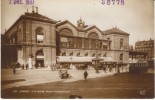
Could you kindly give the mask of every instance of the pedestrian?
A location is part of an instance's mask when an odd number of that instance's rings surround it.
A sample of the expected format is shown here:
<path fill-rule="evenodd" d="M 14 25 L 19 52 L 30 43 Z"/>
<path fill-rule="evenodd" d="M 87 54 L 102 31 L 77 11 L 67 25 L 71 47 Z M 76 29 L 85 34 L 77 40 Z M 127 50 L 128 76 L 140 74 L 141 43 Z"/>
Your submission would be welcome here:
<path fill-rule="evenodd" d="M 26 71 L 28 68 L 28 64 L 26 64 Z"/>
<path fill-rule="evenodd" d="M 103 69 L 106 74 L 106 66 L 104 64 Z"/>
<path fill-rule="evenodd" d="M 88 75 L 87 71 L 85 69 L 84 76 L 85 81 L 86 80 Z"/>
<path fill-rule="evenodd" d="M 120 72 L 120 67 L 119 69 L 120 65 L 118 65 L 117 73 L 119 74 Z"/>
<path fill-rule="evenodd" d="M 13 65 L 13 74 L 17 73 L 16 72 L 16 67 L 14 63 Z"/>
<path fill-rule="evenodd" d="M 24 64 L 22 64 L 22 68 L 24 71 Z"/>

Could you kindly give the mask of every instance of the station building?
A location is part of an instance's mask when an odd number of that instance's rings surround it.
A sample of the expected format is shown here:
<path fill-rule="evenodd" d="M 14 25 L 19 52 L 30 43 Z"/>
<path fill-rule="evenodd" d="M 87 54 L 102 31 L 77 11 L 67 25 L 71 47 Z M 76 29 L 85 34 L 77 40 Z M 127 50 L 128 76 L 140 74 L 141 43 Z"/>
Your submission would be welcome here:
<path fill-rule="evenodd" d="M 129 59 L 129 34 L 121 30 L 116 27 L 108 30 L 104 30 L 104 31 L 98 28 L 97 26 L 93 25 L 86 25 L 84 21 L 80 18 L 77 22 L 77 25 L 72 24 L 71 22 L 67 20 L 63 21 L 57 21 L 49 18 L 38 13 L 38 12 L 37 8 L 36 11 L 29 12 L 25 12 L 25 14 L 20 16 L 14 24 L 5 32 L 4 37 L 5 42 L 2 42 L 2 65 L 10 64 L 12 62 L 19 62 L 19 63 L 24 65 L 29 64 L 30 69 L 31 68 L 35 65 L 40 66 L 45 66 L 45 67 L 57 62 L 72 62 L 76 63 L 76 62 L 80 63 L 89 62 L 93 59 L 92 58 L 98 57 L 102 58 L 106 61 L 110 60 L 111 61 L 127 63 Z"/>

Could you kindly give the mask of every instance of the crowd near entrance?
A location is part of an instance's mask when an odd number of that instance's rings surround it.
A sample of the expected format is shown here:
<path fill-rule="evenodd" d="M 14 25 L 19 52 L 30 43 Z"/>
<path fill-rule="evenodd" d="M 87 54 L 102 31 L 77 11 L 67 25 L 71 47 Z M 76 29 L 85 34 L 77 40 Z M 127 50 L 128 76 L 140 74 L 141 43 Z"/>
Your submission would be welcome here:
<path fill-rule="evenodd" d="M 42 50 L 40 50 L 36 52 L 36 62 L 35 66 L 36 68 L 41 67 L 45 67 L 44 62 L 44 54 Z"/>

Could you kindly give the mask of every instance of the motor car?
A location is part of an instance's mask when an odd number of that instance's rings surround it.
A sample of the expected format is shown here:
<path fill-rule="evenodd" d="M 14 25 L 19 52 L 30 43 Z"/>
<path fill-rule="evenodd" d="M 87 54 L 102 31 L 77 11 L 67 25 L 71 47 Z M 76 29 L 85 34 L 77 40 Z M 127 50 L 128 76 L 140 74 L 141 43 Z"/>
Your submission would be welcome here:
<path fill-rule="evenodd" d="M 66 69 L 60 69 L 59 72 L 59 77 L 62 79 L 66 79 L 71 77 L 69 73 L 68 75 L 68 70 Z"/>

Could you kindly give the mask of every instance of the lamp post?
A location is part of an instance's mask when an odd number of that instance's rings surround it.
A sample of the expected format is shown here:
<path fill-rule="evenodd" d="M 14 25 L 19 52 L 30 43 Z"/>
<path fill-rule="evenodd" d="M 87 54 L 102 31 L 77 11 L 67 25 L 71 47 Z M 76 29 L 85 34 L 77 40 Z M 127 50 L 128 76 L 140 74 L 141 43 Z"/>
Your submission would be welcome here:
<path fill-rule="evenodd" d="M 72 67 L 72 58 L 73 60 L 72 55 L 70 58 L 71 62 L 70 66 Z"/>
<path fill-rule="evenodd" d="M 98 66 L 99 58 L 98 60 L 97 50 L 98 46 L 98 42 L 97 40 L 96 47 L 96 58 L 95 63 L 96 73 L 99 73 Z"/>
<path fill-rule="evenodd" d="M 31 52 L 28 57 L 28 65 L 31 70 L 32 68 L 32 60 L 33 56 L 32 52 Z"/>

